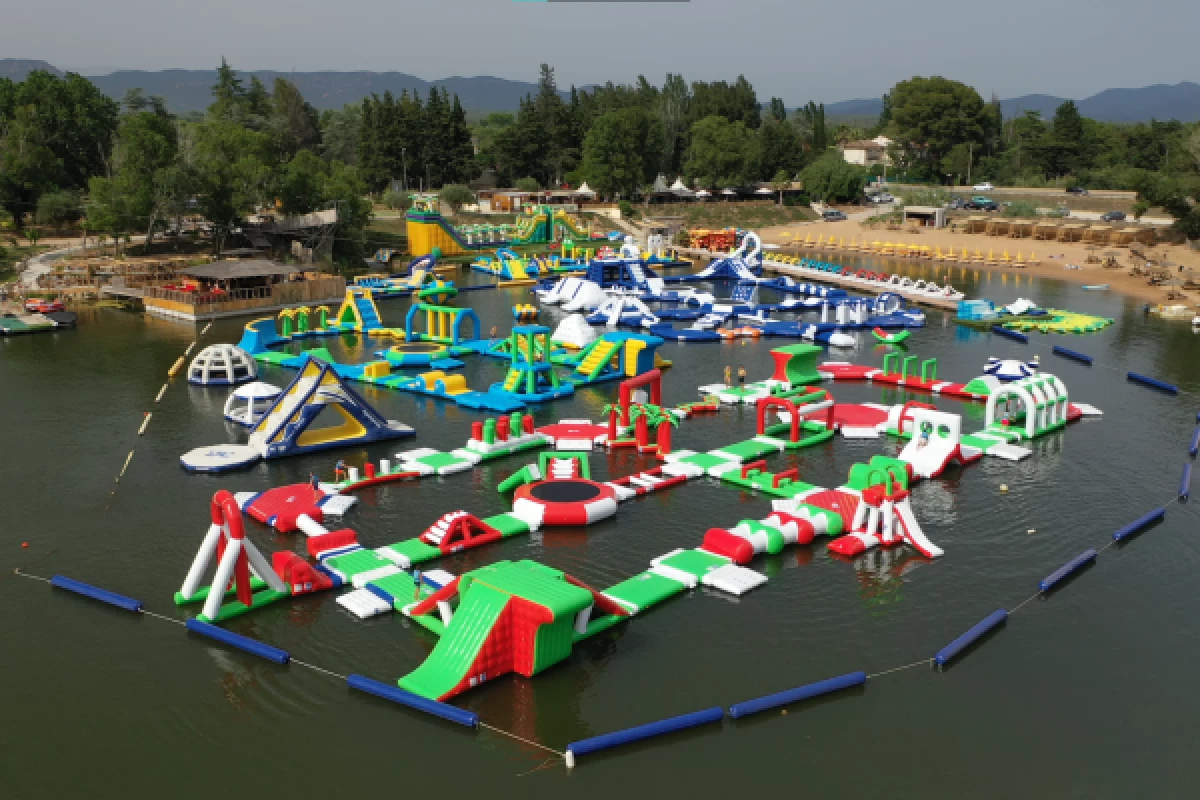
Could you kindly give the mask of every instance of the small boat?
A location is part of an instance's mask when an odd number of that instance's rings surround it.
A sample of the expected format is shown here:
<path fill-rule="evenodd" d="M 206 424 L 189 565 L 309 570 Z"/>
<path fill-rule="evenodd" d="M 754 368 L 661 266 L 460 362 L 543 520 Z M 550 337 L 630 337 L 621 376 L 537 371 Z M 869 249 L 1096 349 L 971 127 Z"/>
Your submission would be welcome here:
<path fill-rule="evenodd" d="M 1083 290 L 1098 291 L 1103 291 L 1109 289 L 1109 284 L 1099 284 L 1095 285 L 1084 285 L 1081 287 Z"/>

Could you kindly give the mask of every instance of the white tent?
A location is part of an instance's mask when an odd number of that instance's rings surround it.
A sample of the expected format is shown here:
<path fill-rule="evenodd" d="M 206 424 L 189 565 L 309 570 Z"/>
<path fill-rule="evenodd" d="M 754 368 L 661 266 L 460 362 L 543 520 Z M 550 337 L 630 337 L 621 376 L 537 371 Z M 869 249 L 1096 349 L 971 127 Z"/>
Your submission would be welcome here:
<path fill-rule="evenodd" d="M 771 195 L 775 193 L 772 189 L 765 187 L 759 187 L 755 192 L 755 194 L 762 195 Z"/>
<path fill-rule="evenodd" d="M 737 194 L 735 190 L 728 188 L 726 188 L 721 191 L 721 195 L 729 196 L 733 196 Z"/>
<path fill-rule="evenodd" d="M 575 191 L 576 195 L 593 197 L 596 193 L 592 190 L 591 190 L 586 181 Z"/>
<path fill-rule="evenodd" d="M 704 188 L 699 190 L 694 193 L 698 197 L 711 197 L 712 193 Z"/>
<path fill-rule="evenodd" d="M 697 193 L 693 192 L 683 183 L 681 178 L 677 178 L 675 182 L 670 186 L 669 191 L 681 197 L 691 197 L 696 195 Z"/>

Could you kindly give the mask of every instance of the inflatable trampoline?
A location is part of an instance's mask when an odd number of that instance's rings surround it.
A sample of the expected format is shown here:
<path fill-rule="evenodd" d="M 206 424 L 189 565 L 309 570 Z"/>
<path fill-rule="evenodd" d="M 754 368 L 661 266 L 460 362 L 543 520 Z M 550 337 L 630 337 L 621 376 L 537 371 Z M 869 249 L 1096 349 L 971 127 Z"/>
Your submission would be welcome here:
<path fill-rule="evenodd" d="M 584 526 L 616 514 L 618 503 L 617 494 L 613 488 L 605 484 L 582 478 L 571 479 L 542 481 L 521 486 L 515 490 L 513 504 L 514 513 L 523 519 L 536 522 L 540 526 Z"/>
<path fill-rule="evenodd" d="M 433 362 L 450 357 L 451 353 L 448 347 L 441 343 L 430 341 L 400 342 L 379 354 L 394 367 L 424 367 L 431 366 Z"/>

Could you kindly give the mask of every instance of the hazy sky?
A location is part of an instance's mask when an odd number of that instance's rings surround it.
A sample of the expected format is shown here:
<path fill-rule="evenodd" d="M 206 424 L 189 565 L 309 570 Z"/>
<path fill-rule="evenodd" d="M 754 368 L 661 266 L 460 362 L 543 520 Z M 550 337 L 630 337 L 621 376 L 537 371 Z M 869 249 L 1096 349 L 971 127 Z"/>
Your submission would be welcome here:
<path fill-rule="evenodd" d="M 692 0 L 688 3 L 520 2 L 509 0 L 176 0 L 37 0 L 5 14 L 0 30 L 0 57 L 41 59 L 91 75 L 118 69 L 212 68 L 223 54 L 238 69 L 402 71 L 429 79 L 460 75 L 488 75 L 533 81 L 541 61 L 554 65 L 561 85 L 631 80 L 641 73 L 658 85 L 667 71 L 680 72 L 690 80 L 748 77 L 762 99 L 778 94 L 789 104 L 878 96 L 897 81 L 918 74 L 939 74 L 970 83 L 986 97 L 994 90 L 1003 98 L 1034 92 L 1080 98 L 1105 88 L 1200 80 L 1195 40 L 1200 27 L 1200 0 L 1010 0 L 988 3 L 977 0 L 848 0 Z"/>

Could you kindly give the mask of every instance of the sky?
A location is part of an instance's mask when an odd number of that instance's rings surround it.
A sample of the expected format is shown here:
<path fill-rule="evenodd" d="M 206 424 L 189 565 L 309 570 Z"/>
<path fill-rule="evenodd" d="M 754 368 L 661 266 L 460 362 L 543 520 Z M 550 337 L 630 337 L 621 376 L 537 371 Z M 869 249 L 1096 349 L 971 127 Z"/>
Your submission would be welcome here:
<path fill-rule="evenodd" d="M 993 91 L 1003 98 L 1035 93 L 1081 98 L 1109 88 L 1200 80 L 1200 60 L 1194 57 L 1194 36 L 1200 28 L 1200 0 L 1008 0 L 1000 4 L 971 0 L 851 0 L 692 0 L 688 2 L 520 2 L 504 0 L 211 0 L 187 3 L 176 0 L 38 0 L 6 15 L 0 30 L 0 57 L 39 59 L 86 74 L 102 74 L 118 69 L 215 68 L 223 55 L 235 69 L 400 71 L 428 79 L 481 75 L 534 81 L 542 61 L 554 65 L 560 86 L 632 81 L 641 73 L 658 85 L 667 71 L 681 73 L 689 80 L 733 79 L 744 73 L 762 99 L 780 95 L 789 106 L 879 96 L 898 81 L 916 75 L 938 74 L 971 84 L 987 98 Z"/>

